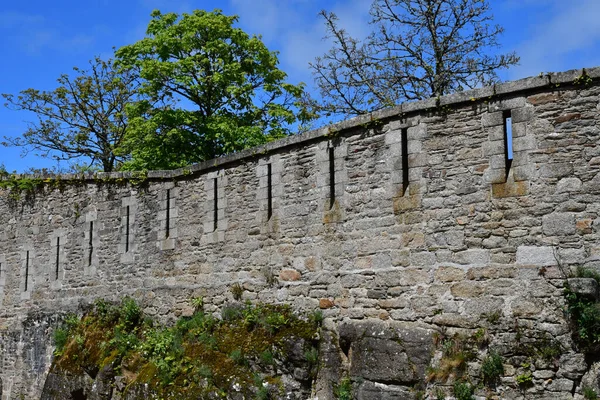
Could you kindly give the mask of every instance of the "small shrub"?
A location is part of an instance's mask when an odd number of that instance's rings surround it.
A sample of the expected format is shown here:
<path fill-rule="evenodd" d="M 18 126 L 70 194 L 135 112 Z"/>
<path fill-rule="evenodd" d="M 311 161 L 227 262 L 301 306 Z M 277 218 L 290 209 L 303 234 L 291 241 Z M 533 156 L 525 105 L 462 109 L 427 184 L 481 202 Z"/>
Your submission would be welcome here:
<path fill-rule="evenodd" d="M 483 360 L 481 370 L 484 382 L 489 385 L 495 385 L 499 379 L 504 373 L 503 358 L 495 351 L 490 351 L 487 357 Z"/>
<path fill-rule="evenodd" d="M 573 325 L 573 337 L 575 341 L 583 351 L 590 352 L 594 352 L 597 348 L 600 341 L 600 304 L 566 288 L 565 291 L 565 298 L 567 302 L 567 311 Z"/>
<path fill-rule="evenodd" d="M 141 315 L 142 315 L 140 307 L 134 299 L 129 297 L 125 297 L 121 304 L 121 314 L 125 327 L 130 329 L 138 325 L 141 320 Z"/>
<path fill-rule="evenodd" d="M 596 400 L 598 399 L 598 395 L 594 389 L 588 386 L 584 386 L 582 390 L 582 394 L 583 394 L 585 400 Z"/>
<path fill-rule="evenodd" d="M 474 396 L 474 387 L 467 382 L 459 381 L 454 383 L 453 390 L 454 395 L 457 400 L 472 400 Z"/>

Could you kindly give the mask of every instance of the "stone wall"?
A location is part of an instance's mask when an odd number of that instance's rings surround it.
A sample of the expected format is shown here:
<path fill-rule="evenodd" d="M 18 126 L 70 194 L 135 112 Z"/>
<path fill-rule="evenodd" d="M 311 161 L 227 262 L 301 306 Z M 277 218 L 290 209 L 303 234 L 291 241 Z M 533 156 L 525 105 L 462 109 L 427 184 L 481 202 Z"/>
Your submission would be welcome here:
<path fill-rule="evenodd" d="M 405 398 L 416 395 L 416 383 L 425 381 L 425 369 L 383 371 L 353 346 L 362 341 L 380 341 L 373 327 L 379 327 L 384 338 L 404 335 L 433 356 L 419 364 L 435 363 L 433 337 L 472 334 L 484 327 L 492 348 L 500 349 L 506 360 L 505 375 L 494 393 L 501 398 L 581 398 L 581 379 L 592 363 L 575 349 L 564 310 L 563 290 L 566 273 L 577 265 L 595 267 L 600 257 L 600 84 L 600 68 L 542 76 L 415 103 L 409 103 L 181 170 L 131 174 L 64 176 L 35 191 L 0 190 L 0 327 L 2 399 L 38 398 L 51 361 L 51 332 L 60 316 L 101 298 L 117 300 L 127 294 L 140 300 L 145 312 L 165 320 L 191 311 L 190 297 L 204 296 L 207 311 L 216 312 L 234 297 L 229 289 L 238 282 L 243 288 L 242 300 L 291 303 L 297 310 L 323 309 L 330 335 L 340 348 L 336 369 L 350 373 L 358 398 Z M 563 344 L 559 363 L 534 363 L 531 387 L 524 389 L 514 382 L 522 367 L 510 361 L 523 341 L 544 338 Z M 512 131 L 512 163 L 506 160 L 505 130 Z M 469 362 L 469 373 L 476 377 L 482 357 Z M 320 398 L 331 396 L 331 385 L 320 383 Z"/>

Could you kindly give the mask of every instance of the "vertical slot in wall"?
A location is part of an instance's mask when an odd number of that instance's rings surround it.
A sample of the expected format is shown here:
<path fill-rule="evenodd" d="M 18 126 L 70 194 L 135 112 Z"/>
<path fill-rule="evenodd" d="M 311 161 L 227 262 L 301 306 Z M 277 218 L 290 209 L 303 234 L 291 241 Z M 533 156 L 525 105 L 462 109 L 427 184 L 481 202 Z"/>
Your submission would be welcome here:
<path fill-rule="evenodd" d="M 89 243 L 88 266 L 92 266 L 92 260 L 94 247 L 93 246 L 93 230 L 94 222 L 90 220 L 89 231 Z"/>
<path fill-rule="evenodd" d="M 60 237 L 57 236 L 56 241 L 56 251 L 55 270 L 55 280 L 57 280 L 59 279 L 59 275 L 60 255 Z"/>
<path fill-rule="evenodd" d="M 126 206 L 126 217 L 125 236 L 125 253 L 129 252 L 130 231 L 130 206 Z"/>
<path fill-rule="evenodd" d="M 402 128 L 401 131 L 401 150 L 402 172 L 402 195 L 406 194 L 409 184 L 409 174 L 408 151 L 408 128 Z"/>
<path fill-rule="evenodd" d="M 214 231 L 217 231 L 218 225 L 218 182 L 217 178 L 214 178 L 213 181 L 213 225 Z"/>
<path fill-rule="evenodd" d="M 334 147 L 329 147 L 328 151 L 329 153 L 329 198 L 330 202 L 329 207 L 330 209 L 334 207 L 335 201 L 336 200 L 335 193 L 335 168 L 334 151 Z"/>
<path fill-rule="evenodd" d="M 268 216 L 267 220 L 270 220 L 272 216 L 273 212 L 272 195 L 272 166 L 270 162 L 268 165 L 267 163 L 267 201 L 268 199 L 267 206 L 267 212 Z"/>
<path fill-rule="evenodd" d="M 507 178 L 512 164 L 513 156 L 513 144 L 512 125 L 512 121 L 511 110 L 503 111 L 504 136 L 505 163 L 505 172 Z"/>
<path fill-rule="evenodd" d="M 166 217 L 165 234 L 165 238 L 169 239 L 170 233 L 170 202 L 171 198 L 170 197 L 171 193 L 170 189 L 167 189 L 166 194 Z"/>
<path fill-rule="evenodd" d="M 28 290 L 28 286 L 29 268 L 29 262 L 30 252 L 28 251 L 26 251 L 26 259 L 25 270 L 25 274 L 24 291 L 27 292 Z"/>

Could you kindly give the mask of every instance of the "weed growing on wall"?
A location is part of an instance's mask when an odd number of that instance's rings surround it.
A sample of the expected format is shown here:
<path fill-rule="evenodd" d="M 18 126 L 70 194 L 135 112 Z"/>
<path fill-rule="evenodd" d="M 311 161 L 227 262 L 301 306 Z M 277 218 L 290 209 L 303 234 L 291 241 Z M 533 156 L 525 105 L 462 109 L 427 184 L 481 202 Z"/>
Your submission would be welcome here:
<path fill-rule="evenodd" d="M 495 386 L 498 382 L 500 378 L 504 373 L 503 359 L 496 351 L 491 350 L 488 355 L 482 362 L 481 371 L 484 383 L 490 386 Z"/>
<path fill-rule="evenodd" d="M 319 325 L 313 316 L 302 319 L 287 306 L 239 304 L 224 308 L 222 320 L 202 312 L 202 302 L 196 298 L 191 301 L 196 310 L 192 316 L 180 318 L 173 326 L 162 326 L 144 315 L 139 305 L 132 298 L 126 298 L 118 305 L 99 300 L 92 311 L 80 318 L 72 315 L 54 332 L 55 352 L 54 372 L 94 375 L 109 364 L 118 375 L 125 377 L 128 388 L 147 386 L 152 394 L 160 398 L 213 398 L 227 397 L 231 390 L 245 397 L 266 399 L 279 394 L 283 386 L 281 376 L 285 371 L 284 365 L 297 343 L 303 344 L 290 368 L 304 368 L 312 380 L 318 367 L 318 347 L 317 342 Z"/>
<path fill-rule="evenodd" d="M 600 303 L 596 299 L 574 291 L 567 282 L 564 292 L 567 305 L 567 312 L 571 320 L 573 332 L 573 339 L 581 351 L 588 353 L 596 352 L 600 347 Z M 577 277 L 584 278 L 593 278 L 600 284 L 600 275 L 595 271 L 581 267 L 577 269 Z"/>

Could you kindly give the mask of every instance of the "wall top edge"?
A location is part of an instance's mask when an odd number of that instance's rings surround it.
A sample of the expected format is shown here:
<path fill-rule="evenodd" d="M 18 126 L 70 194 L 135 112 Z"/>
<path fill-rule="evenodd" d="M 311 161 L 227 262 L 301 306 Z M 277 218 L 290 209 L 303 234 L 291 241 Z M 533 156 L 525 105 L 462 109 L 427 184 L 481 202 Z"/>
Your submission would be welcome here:
<path fill-rule="evenodd" d="M 129 171 L 105 173 L 103 172 L 76 174 L 12 174 L 0 179 L 5 180 L 25 178 L 58 179 L 66 181 L 74 180 L 96 182 L 106 181 L 137 180 L 168 180 L 187 177 L 205 171 L 221 168 L 229 164 L 238 163 L 246 159 L 263 157 L 285 148 L 334 136 L 342 135 L 346 131 L 378 121 L 389 119 L 400 115 L 405 116 L 433 109 L 442 106 L 448 107 L 468 102 L 478 102 L 486 100 L 494 100 L 525 92 L 538 91 L 543 89 L 554 90 L 561 84 L 574 84 L 579 77 L 586 76 L 594 80 L 594 85 L 598 85 L 597 81 L 600 77 L 600 66 L 596 67 L 570 70 L 562 72 L 545 73 L 535 76 L 442 96 L 443 97 L 403 103 L 399 105 L 355 117 L 296 135 L 289 136 L 269 143 L 175 170 L 155 170 L 144 172 Z"/>

